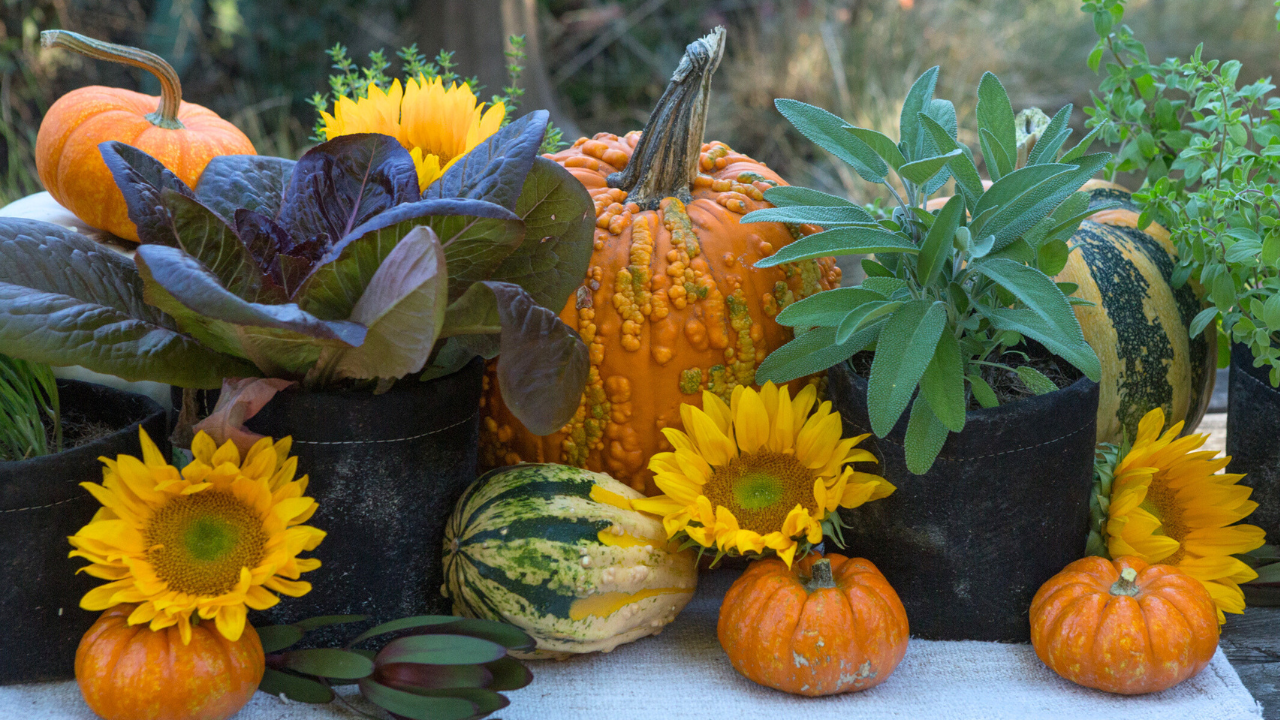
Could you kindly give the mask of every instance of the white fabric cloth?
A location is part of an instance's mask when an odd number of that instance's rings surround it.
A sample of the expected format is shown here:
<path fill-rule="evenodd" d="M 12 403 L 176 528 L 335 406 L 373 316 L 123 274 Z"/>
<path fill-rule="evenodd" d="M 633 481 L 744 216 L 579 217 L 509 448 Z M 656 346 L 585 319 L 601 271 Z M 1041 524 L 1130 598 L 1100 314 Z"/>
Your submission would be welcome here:
<path fill-rule="evenodd" d="M 1076 686 L 1058 677 L 1040 663 L 1029 645 L 911 640 L 904 661 L 884 684 L 863 692 L 823 698 L 796 697 L 760 686 L 735 673 L 720 647 L 714 631 L 720 600 L 736 573 L 721 571 L 703 574 L 698 595 L 672 625 L 658 636 L 643 639 L 606 654 L 582 656 L 565 661 L 539 661 L 531 664 L 535 679 L 531 686 L 508 694 L 512 704 L 495 715 L 506 720 L 709 720 L 722 718 L 736 720 L 1038 720 L 1123 718 L 1127 720 L 1248 720 L 1261 718 L 1260 709 L 1220 650 L 1201 674 L 1163 693 L 1134 697 L 1116 696 Z M 73 682 L 0 687 L 0 718 L 28 720 L 94 720 Z M 337 704 L 321 707 L 288 703 L 260 693 L 233 720 L 351 720 L 357 717 Z"/>

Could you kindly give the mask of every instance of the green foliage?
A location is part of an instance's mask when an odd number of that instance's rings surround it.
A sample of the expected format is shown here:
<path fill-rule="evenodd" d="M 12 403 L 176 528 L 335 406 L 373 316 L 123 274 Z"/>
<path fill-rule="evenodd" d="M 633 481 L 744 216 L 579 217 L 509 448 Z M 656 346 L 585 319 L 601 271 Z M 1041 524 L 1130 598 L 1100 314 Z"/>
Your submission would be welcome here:
<path fill-rule="evenodd" d="M 391 65 L 383 50 L 370 51 L 368 64 L 362 67 L 349 57 L 346 47 L 338 42 L 332 47 L 325 51 L 332 61 L 333 72 L 329 77 L 330 93 L 314 93 L 307 101 L 317 112 L 311 140 L 317 142 L 325 141 L 324 122 L 320 112 L 326 112 L 342 97 L 358 100 L 367 96 L 370 84 L 386 91 L 394 80 L 386 72 Z M 441 50 L 434 60 L 427 60 L 414 43 L 395 52 L 401 63 L 402 82 L 423 77 L 428 80 L 440 79 L 445 86 L 457 83 L 468 85 L 478 96 L 484 89 L 476 77 L 462 78 L 457 74 L 452 51 Z M 518 84 L 524 69 L 526 39 L 522 36 L 513 35 L 509 39 L 511 49 L 504 52 L 507 59 L 508 84 L 502 88 L 502 92 L 491 97 L 490 104 L 501 102 L 507 107 L 507 122 L 514 118 L 525 90 Z M 554 153 L 565 145 L 562 131 L 550 124 L 540 149 L 541 153 Z"/>
<path fill-rule="evenodd" d="M 1193 337 L 1216 320 L 1230 339 L 1251 346 L 1257 368 L 1270 364 L 1270 382 L 1280 388 L 1280 193 L 1280 99 L 1268 77 L 1241 86 L 1239 60 L 1203 60 L 1203 44 L 1186 59 L 1171 58 L 1155 64 L 1124 20 L 1125 0 L 1088 0 L 1083 9 L 1092 13 L 1099 40 L 1088 61 L 1091 68 L 1105 71 L 1088 122 L 1104 140 L 1120 147 L 1108 169 L 1109 173 L 1132 172 L 1143 178 L 1143 188 L 1133 197 L 1142 207 L 1140 226 L 1156 221 L 1166 225 L 1181 257 L 1173 278 L 1178 286 L 1194 278 L 1203 287 L 1212 306 L 1196 317 L 1191 329 Z M 1220 364 L 1228 361 L 1227 353 L 1219 353 Z"/>
<path fill-rule="evenodd" d="M 356 682 L 366 700 L 398 716 L 423 720 L 456 720 L 480 718 L 510 704 L 500 693 L 528 686 L 533 674 L 508 651 L 533 651 L 535 644 L 531 637 L 514 626 L 494 621 L 444 616 L 417 616 L 386 622 L 361 633 L 342 648 L 289 649 L 316 628 L 366 621 L 366 616 L 328 616 L 300 621 L 296 624 L 257 628 L 266 656 L 266 668 L 259 690 L 298 702 L 321 704 L 334 701 L 333 681 Z M 377 649 L 357 648 L 377 638 Z"/>
<path fill-rule="evenodd" d="M 0 461 L 13 461 L 62 452 L 62 430 L 58 391 L 51 367 L 0 355 Z"/>
<path fill-rule="evenodd" d="M 844 162 L 866 181 L 881 184 L 898 205 L 891 212 L 875 207 L 865 209 L 840 198 L 801 188 L 774 188 L 764 194 L 777 207 L 748 214 L 743 222 L 768 221 L 822 224 L 826 231 L 800 239 L 756 264 L 760 267 L 819 256 L 875 253 L 875 260 L 862 260 L 868 277 L 859 287 L 827 291 L 794 303 L 777 316 L 778 322 L 796 328 L 797 338 L 768 356 L 757 371 L 757 382 L 790 380 L 843 361 L 863 350 L 875 350 L 868 385 L 868 411 L 874 433 L 883 438 L 911 405 L 905 441 L 908 469 L 921 475 L 931 467 L 949 433 L 963 430 L 970 392 L 985 408 L 996 404 L 996 396 L 981 378 L 981 365 L 1010 369 L 998 359 L 1031 338 L 1096 381 L 1101 373 L 1099 359 L 1086 342 L 1063 289 L 1050 278 L 1066 264 L 1067 242 L 1088 212 L 1086 195 L 1076 191 L 1111 158 L 1105 153 L 1086 155 L 1088 140 L 1064 152 L 1070 105 L 1052 120 L 1015 117 L 1006 92 L 994 74 L 984 75 L 978 89 L 977 119 L 983 154 L 995 184 L 984 190 L 970 150 L 957 140 L 956 111 L 950 102 L 932 98 L 938 72 L 934 67 L 916 81 L 903 106 L 898 143 L 877 131 L 857 127 L 824 110 L 792 100 L 777 100 L 777 108 L 802 134 Z M 1032 393 L 1048 392 L 1054 384 L 1030 367 L 1014 371 Z M 926 201 L 953 177 L 959 192 L 936 211 L 926 211 Z"/>

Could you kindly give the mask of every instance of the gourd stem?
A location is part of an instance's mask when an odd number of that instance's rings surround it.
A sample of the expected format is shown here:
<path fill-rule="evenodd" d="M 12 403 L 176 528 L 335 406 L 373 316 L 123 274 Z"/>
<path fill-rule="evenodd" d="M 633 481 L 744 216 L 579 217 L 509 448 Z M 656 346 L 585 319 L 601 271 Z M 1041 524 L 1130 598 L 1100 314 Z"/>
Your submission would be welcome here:
<path fill-rule="evenodd" d="M 185 127 L 177 117 L 182 95 L 179 77 L 174 69 L 158 55 L 141 49 L 100 41 L 74 32 L 62 30 L 49 30 L 41 32 L 41 42 L 43 47 L 63 47 L 95 59 L 115 62 L 140 68 L 149 72 L 159 80 L 161 88 L 161 97 L 158 109 L 145 117 L 155 125 L 167 129 L 181 129 Z"/>
<path fill-rule="evenodd" d="M 824 558 L 815 562 L 810 569 L 810 576 L 809 580 L 806 584 L 806 589 L 810 592 L 820 589 L 837 587 L 833 577 L 831 565 L 828 559 Z"/>
<path fill-rule="evenodd" d="M 1118 580 L 1114 583 L 1110 589 L 1112 595 L 1117 595 L 1135 596 L 1139 594 L 1140 590 L 1135 582 L 1137 575 L 1137 571 L 1132 568 L 1127 567 L 1121 572 Z"/>
<path fill-rule="evenodd" d="M 635 203 L 645 210 L 655 209 L 666 197 L 675 197 L 687 203 L 690 199 L 693 183 L 698 174 L 700 154 L 706 122 L 711 79 L 723 56 L 725 30 L 718 27 L 708 35 L 689 44 L 683 57 L 645 127 L 632 158 L 625 170 L 607 176 L 607 184 L 628 192 L 628 201 Z"/>

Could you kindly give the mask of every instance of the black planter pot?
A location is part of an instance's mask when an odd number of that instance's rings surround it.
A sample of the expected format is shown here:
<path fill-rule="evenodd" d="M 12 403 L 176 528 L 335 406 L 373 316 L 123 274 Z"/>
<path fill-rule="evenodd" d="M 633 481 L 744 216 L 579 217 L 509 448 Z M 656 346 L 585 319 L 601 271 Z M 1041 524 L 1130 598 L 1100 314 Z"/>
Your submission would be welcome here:
<path fill-rule="evenodd" d="M 1228 402 L 1226 454 L 1232 457 L 1228 472 L 1246 474 L 1240 483 L 1253 488 L 1251 499 L 1258 503 L 1258 509 L 1245 521 L 1263 528 L 1270 539 L 1280 534 L 1280 391 L 1269 383 L 1269 366 L 1254 369 L 1252 352 L 1247 345 L 1235 344 L 1232 349 Z"/>
<path fill-rule="evenodd" d="M 298 457 L 298 473 L 311 476 L 306 494 L 318 500 L 319 510 L 308 523 L 329 533 L 312 555 L 322 560 L 322 567 L 303 576 L 314 588 L 302 598 L 282 598 L 281 604 L 251 620 L 258 623 L 288 623 L 319 615 L 362 614 L 380 622 L 412 615 L 450 613 L 450 604 L 441 596 L 443 530 L 454 503 L 476 476 L 480 397 L 484 366 L 478 357 L 457 373 L 428 382 L 405 379 L 380 396 L 367 392 L 306 392 L 291 390 L 277 394 L 247 425 L 250 430 L 274 437 L 293 436 L 292 453 Z M 351 634 L 337 628 L 307 636 L 320 645 Z"/>
<path fill-rule="evenodd" d="M 141 455 L 138 429 L 140 424 L 167 457 L 169 451 L 166 412 L 155 402 L 143 396 L 93 384 L 67 380 L 58 382 L 63 417 L 104 424 L 116 432 L 57 454 L 22 461 L 0 463 L 0 612 L 6 620 L 0 624 L 0 684 L 68 679 L 73 677 L 75 652 L 81 638 L 99 615 L 79 609 L 80 598 L 102 581 L 76 571 L 87 564 L 84 560 L 68 558 L 71 547 L 66 539 L 91 520 L 100 505 L 79 483 L 103 481 L 100 456 Z"/>
<path fill-rule="evenodd" d="M 968 412 L 964 432 L 950 435 L 931 471 L 920 477 L 907 471 L 903 448 L 907 413 L 885 439 L 868 438 L 867 444 L 881 461 L 878 471 L 898 488 L 889 497 L 840 514 L 850 529 L 843 534 L 851 554 L 869 559 L 881 570 L 903 600 L 913 637 L 1019 642 L 1029 641 L 1028 610 L 1036 589 L 1070 562 L 1083 556 L 1087 538 L 1099 385 L 1083 378 L 1063 390 L 999 407 Z M 843 363 L 829 369 L 829 393 L 843 419 L 846 437 L 871 431 L 866 406 L 866 382 Z"/>

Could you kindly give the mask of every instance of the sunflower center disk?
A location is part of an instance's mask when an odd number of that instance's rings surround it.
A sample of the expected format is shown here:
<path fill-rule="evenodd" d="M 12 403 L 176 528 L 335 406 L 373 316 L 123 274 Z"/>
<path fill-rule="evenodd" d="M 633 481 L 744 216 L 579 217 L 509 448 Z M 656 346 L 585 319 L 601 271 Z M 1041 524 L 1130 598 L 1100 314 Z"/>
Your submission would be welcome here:
<path fill-rule="evenodd" d="M 1142 507 L 1161 520 L 1161 527 L 1156 530 L 1154 534 L 1162 534 L 1181 543 L 1189 530 L 1183 518 L 1184 511 L 1183 504 L 1179 502 L 1176 491 L 1168 487 L 1164 472 L 1159 472 L 1153 478 Z M 1159 562 L 1176 566 L 1184 556 L 1184 550 L 1180 547 L 1175 553 Z"/>
<path fill-rule="evenodd" d="M 206 490 L 192 495 L 178 497 L 170 501 L 152 517 L 145 530 L 145 540 L 152 549 L 146 554 L 158 577 L 168 583 L 170 589 L 195 595 L 214 596 L 230 592 L 240 579 L 241 568 L 255 568 L 264 555 L 267 538 L 261 518 L 254 510 L 230 493 Z"/>
<path fill-rule="evenodd" d="M 813 483 L 816 476 L 790 455 L 768 452 L 741 455 L 724 466 L 716 468 L 702 490 L 713 506 L 722 505 L 733 513 L 740 527 L 763 535 L 780 530 L 788 514 L 798 504 L 814 513 Z"/>

